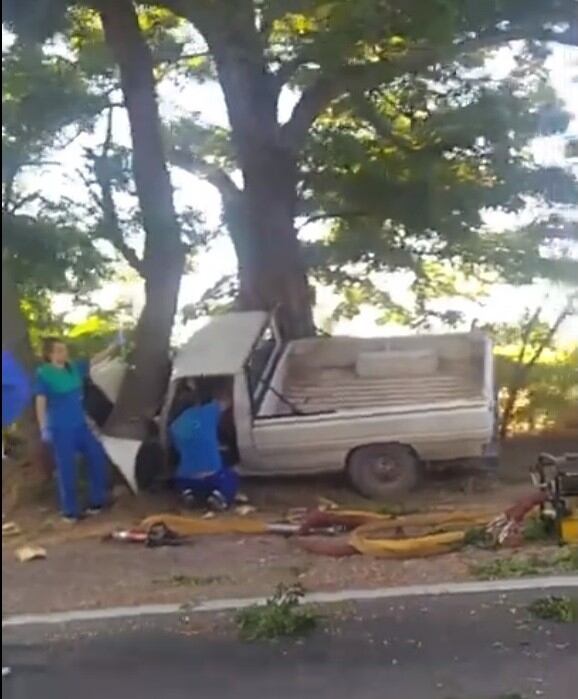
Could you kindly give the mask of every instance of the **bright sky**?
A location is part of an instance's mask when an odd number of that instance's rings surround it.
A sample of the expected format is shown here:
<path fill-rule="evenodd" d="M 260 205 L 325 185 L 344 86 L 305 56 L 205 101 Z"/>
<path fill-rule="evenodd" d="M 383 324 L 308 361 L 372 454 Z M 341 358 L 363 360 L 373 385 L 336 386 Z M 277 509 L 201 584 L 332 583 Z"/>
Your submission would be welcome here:
<path fill-rule="evenodd" d="M 465 311 L 469 321 L 476 317 L 480 323 L 490 321 L 511 321 L 519 317 L 526 307 L 533 308 L 545 302 L 552 316 L 565 303 L 566 291 L 558 285 L 536 284 L 531 287 L 517 288 L 498 286 L 478 304 L 453 300 L 449 307 Z M 162 114 L 169 119 L 196 112 L 205 123 L 227 126 L 227 116 L 221 91 L 217 85 L 208 83 L 198 86 L 192 85 L 178 89 L 168 84 L 161 85 L 159 94 Z M 220 235 L 207 251 L 198 256 L 194 271 L 184 276 L 180 297 L 180 307 L 199 299 L 203 292 L 225 274 L 234 272 L 236 264 L 232 246 L 226 235 Z M 566 136 L 578 135 L 578 48 L 557 45 L 549 61 L 552 81 L 573 117 Z M 219 225 L 220 197 L 211 185 L 175 168 L 171 174 L 175 190 L 176 206 L 192 206 L 201 211 L 210 227 Z M 79 166 L 81 149 L 86 143 L 79 140 L 62 154 L 62 168 L 50 173 L 51 177 L 35 178 L 29 186 L 42 186 L 47 195 L 58 199 L 63 188 L 76 195 L 82 188 L 77 178 L 69 176 Z M 109 283 L 93 297 L 103 307 L 113 307 L 121 300 L 131 300 L 135 314 L 142 303 L 142 285 L 134 281 Z M 335 325 L 333 332 L 368 336 L 399 332 L 399 328 L 377 325 L 378 310 L 365 307 L 356 319 Z M 560 164 L 564 158 L 564 139 L 559 137 L 539 138 L 534 145 L 535 156 L 543 164 Z M 510 49 L 503 49 L 491 60 L 490 71 L 497 78 L 507 75 L 514 63 Z M 317 321 L 322 322 L 329 314 L 338 301 L 326 288 L 318 291 Z M 54 304 L 59 312 L 70 312 L 70 321 L 81 320 L 86 311 L 82 309 L 73 310 L 69 298 L 59 297 Z M 117 111 L 114 137 L 130 146 L 126 116 Z M 289 114 L 295 98 L 290 92 L 282 94 L 280 105 L 280 117 L 283 121 Z M 175 339 L 178 343 L 190 334 L 196 323 L 183 324 L 177 317 Z M 405 291 L 403 278 L 392 276 L 390 286 L 394 296 L 403 299 Z M 493 214 L 488 216 L 488 223 L 495 228 L 507 228 L 512 222 L 510 218 Z M 578 338 L 578 320 L 567 323 L 564 334 L 572 338 Z"/>

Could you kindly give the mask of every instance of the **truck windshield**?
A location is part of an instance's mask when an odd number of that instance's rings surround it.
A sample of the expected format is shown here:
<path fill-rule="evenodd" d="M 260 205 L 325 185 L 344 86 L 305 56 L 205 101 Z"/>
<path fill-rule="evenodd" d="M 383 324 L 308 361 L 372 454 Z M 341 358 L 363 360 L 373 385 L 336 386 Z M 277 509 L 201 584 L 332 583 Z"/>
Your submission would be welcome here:
<path fill-rule="evenodd" d="M 246 364 L 246 372 L 252 404 L 253 414 L 258 411 L 266 391 L 274 369 L 277 351 L 281 347 L 272 326 L 270 324 L 264 331 L 255 345 L 251 354 Z"/>

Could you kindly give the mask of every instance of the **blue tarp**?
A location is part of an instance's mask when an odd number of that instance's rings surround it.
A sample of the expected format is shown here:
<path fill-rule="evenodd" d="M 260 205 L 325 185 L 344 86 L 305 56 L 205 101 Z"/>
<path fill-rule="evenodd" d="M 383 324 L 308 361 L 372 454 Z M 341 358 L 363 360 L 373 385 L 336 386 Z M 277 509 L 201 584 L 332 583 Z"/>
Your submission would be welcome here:
<path fill-rule="evenodd" d="M 25 409 L 31 397 L 31 387 L 29 378 L 20 364 L 9 351 L 3 350 L 2 353 L 2 427 L 6 427 L 19 418 Z"/>

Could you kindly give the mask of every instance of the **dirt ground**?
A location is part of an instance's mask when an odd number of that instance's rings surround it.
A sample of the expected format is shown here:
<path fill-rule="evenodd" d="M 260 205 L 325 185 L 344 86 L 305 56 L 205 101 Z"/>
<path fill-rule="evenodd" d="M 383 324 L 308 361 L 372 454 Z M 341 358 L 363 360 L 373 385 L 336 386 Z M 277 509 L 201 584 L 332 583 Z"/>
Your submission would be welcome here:
<path fill-rule="evenodd" d="M 23 533 L 3 539 L 2 601 L 4 614 L 51 611 L 146 603 L 187 602 L 221 597 L 269 595 L 280 582 L 300 582 L 307 590 L 331 590 L 347 587 L 363 588 L 468 579 L 472 562 L 496 554 L 467 550 L 434 558 L 397 561 L 358 556 L 338 559 L 306 553 L 293 540 L 275 536 L 200 536 L 184 547 L 149 549 L 136 545 L 102 542 L 102 536 L 114 529 L 134 525 L 147 515 L 163 512 L 179 512 L 179 505 L 170 494 L 134 497 L 123 488 L 116 488 L 113 507 L 101 516 L 73 526 L 60 522 L 50 487 L 40 486 L 21 478 L 17 485 L 9 472 L 3 474 L 3 509 L 5 520 L 15 521 Z M 493 476 L 453 470 L 432 476 L 398 506 L 411 510 L 482 507 L 499 511 L 532 489 L 526 472 L 540 451 L 564 452 L 577 447 L 573 440 L 541 438 L 514 442 L 503 451 L 501 469 Z M 355 494 L 342 477 L 300 479 L 246 480 L 242 486 L 259 516 L 271 521 L 283 519 L 292 507 L 318 507 L 320 497 L 329 499 L 344 507 L 363 509 L 380 507 Z M 47 559 L 26 563 L 15 561 L 14 549 L 25 543 L 39 544 L 47 550 Z"/>

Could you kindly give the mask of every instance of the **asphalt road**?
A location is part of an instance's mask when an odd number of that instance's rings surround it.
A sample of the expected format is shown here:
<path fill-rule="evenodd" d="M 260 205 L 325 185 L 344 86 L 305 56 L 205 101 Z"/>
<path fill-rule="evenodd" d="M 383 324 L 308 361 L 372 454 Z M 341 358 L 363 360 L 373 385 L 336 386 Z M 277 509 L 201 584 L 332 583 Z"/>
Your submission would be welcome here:
<path fill-rule="evenodd" d="M 575 699 L 578 682 L 578 625 L 546 623 L 531 619 L 526 611 L 527 602 L 546 593 L 529 593 L 465 595 L 364 603 L 351 607 L 328 607 L 322 628 L 304 641 L 249 643 L 238 641 L 232 631 L 205 617 L 201 630 L 196 622 L 174 619 L 100 623 L 59 629 L 44 627 L 3 630 L 3 664 L 12 665 L 12 675 L 2 681 L 4 699 L 191 699 L 198 696 L 204 699 L 268 699 L 500 699 L 504 696 L 552 699 Z"/>

